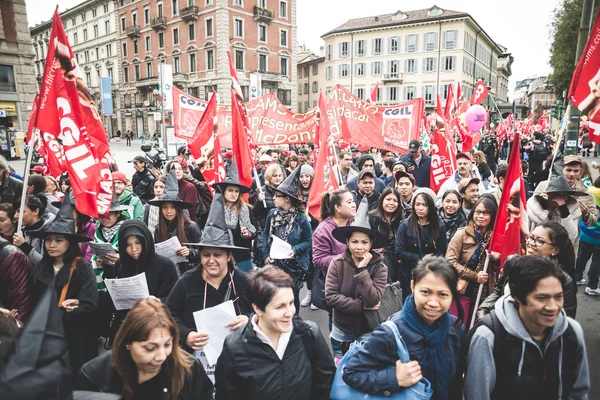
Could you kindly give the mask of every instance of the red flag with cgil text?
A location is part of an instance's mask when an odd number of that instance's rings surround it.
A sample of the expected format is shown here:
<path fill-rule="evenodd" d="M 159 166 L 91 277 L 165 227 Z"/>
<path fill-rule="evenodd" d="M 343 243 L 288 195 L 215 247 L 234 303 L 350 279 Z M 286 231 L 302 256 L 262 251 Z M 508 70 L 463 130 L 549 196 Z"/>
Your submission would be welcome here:
<path fill-rule="evenodd" d="M 437 122 L 436 129 L 433 135 L 431 146 L 430 186 L 433 191 L 437 193 L 445 181 L 453 176 L 456 169 L 456 150 L 455 143 L 452 137 L 452 132 L 448 130 L 448 125 L 442 114 L 440 95 L 437 96 L 436 117 Z"/>
<path fill-rule="evenodd" d="M 501 253 L 501 271 L 507 256 L 514 254 L 521 254 L 522 243 L 528 232 L 529 223 L 527 213 L 527 203 L 520 157 L 520 134 L 517 130 L 514 135 L 514 140 L 508 160 L 508 167 L 500 200 L 498 210 L 494 224 L 494 228 L 489 247 L 490 251 Z"/>
<path fill-rule="evenodd" d="M 113 188 L 111 172 L 109 166 L 110 149 L 106 137 L 103 126 L 92 96 L 70 46 L 60 17 L 56 8 L 54 15 L 43 79 L 42 80 L 38 112 L 33 126 L 40 130 L 46 153 L 47 166 L 51 175 L 56 176 L 67 170 L 74 195 L 77 200 L 75 204 L 78 211 L 84 214 L 95 218 L 108 212 L 112 199 Z"/>

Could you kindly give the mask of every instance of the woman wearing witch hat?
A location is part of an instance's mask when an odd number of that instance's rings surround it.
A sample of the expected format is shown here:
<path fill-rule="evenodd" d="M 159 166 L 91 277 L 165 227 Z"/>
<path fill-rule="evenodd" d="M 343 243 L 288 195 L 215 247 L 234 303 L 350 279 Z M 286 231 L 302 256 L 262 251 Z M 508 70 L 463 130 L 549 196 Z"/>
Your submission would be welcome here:
<path fill-rule="evenodd" d="M 93 269 L 89 261 L 81 256 L 79 242 L 91 240 L 86 237 L 78 235 L 74 232 L 73 210 L 69 196 L 65 196 L 58 214 L 54 221 L 43 230 L 28 233 L 32 236 L 41 238 L 45 240 L 44 253 L 42 259 L 32 272 L 34 298 L 39 299 L 47 287 L 53 285 L 59 297 L 58 305 L 61 311 L 72 370 L 76 374 L 84 363 L 97 356 L 98 351 L 94 320 L 98 303 L 98 293 Z"/>
<path fill-rule="evenodd" d="M 154 235 L 155 242 L 160 243 L 176 236 L 181 245 L 176 251 L 177 255 L 187 258 L 187 262 L 180 262 L 175 266 L 179 277 L 199 261 L 199 257 L 197 249 L 186 247 L 183 243 L 191 242 L 194 243 L 200 240 L 201 232 L 199 226 L 186 216 L 185 210 L 193 205 L 180 199 L 176 173 L 176 168 L 171 168 L 167 178 L 164 193 L 160 199 L 151 200 L 147 204 L 160 207 L 158 223 Z"/>
<path fill-rule="evenodd" d="M 247 204 L 242 194 L 249 193 L 250 188 L 240 184 L 236 162 L 234 159 L 228 171 L 224 182 L 213 184 L 213 187 L 218 187 L 222 194 L 225 206 L 224 210 L 225 220 L 230 233 L 232 235 L 234 245 L 241 247 L 247 248 L 247 251 L 238 251 L 234 253 L 234 258 L 238 269 L 247 272 L 251 271 L 253 267 L 250 251 L 252 246 L 252 242 L 257 236 L 256 222 L 254 219 L 252 207 Z"/>
<path fill-rule="evenodd" d="M 252 309 L 246 295 L 246 274 L 233 267 L 233 253 L 237 251 L 243 251 L 247 248 L 235 246 L 231 238 L 225 219 L 225 209 L 221 193 L 216 192 L 209 212 L 207 222 L 201 240 L 197 243 L 190 243 L 186 245 L 196 247 L 200 257 L 200 264 L 195 268 L 185 273 L 174 286 L 167 300 L 167 305 L 178 325 L 181 345 L 188 351 L 198 351 L 203 349 L 210 339 L 207 333 L 197 332 L 193 312 L 215 306 L 229 300 L 234 300 L 234 306 L 237 317 L 228 324 L 232 331 L 239 329 L 247 322 Z"/>
<path fill-rule="evenodd" d="M 383 255 L 372 251 L 373 248 L 382 248 L 386 246 L 388 238 L 370 227 L 368 216 L 368 203 L 366 195 L 360 203 L 354 222 L 350 226 L 336 227 L 332 233 L 336 240 L 347 244 L 348 248 L 345 253 L 335 258 L 329 266 L 326 278 L 325 295 L 327 303 L 333 310 L 333 323 L 330 335 L 332 339 L 341 342 L 365 341 L 369 339 L 372 329 L 370 329 L 363 311 L 378 309 L 386 287 L 388 270 L 385 264 Z M 338 351 L 334 355 L 334 359 L 341 359 L 342 353 Z"/>
<path fill-rule="evenodd" d="M 275 208 L 271 210 L 267 216 L 264 230 L 261 234 L 262 253 L 265 257 L 265 264 L 274 264 L 281 268 L 292 277 L 295 285 L 295 298 L 296 314 L 300 311 L 299 292 L 310 263 L 310 256 L 312 244 L 312 228 L 305 214 L 305 203 L 297 197 L 301 168 L 297 168 L 291 175 L 274 190 L 274 200 Z M 292 249 L 285 259 L 272 260 L 270 256 L 270 250 L 273 240 L 273 235 L 291 245 Z"/>

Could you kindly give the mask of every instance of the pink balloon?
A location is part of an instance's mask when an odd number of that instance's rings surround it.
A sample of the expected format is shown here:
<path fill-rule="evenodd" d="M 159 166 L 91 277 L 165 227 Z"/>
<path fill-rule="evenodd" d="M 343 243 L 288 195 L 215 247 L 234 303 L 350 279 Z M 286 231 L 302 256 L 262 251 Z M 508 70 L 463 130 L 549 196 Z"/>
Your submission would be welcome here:
<path fill-rule="evenodd" d="M 485 124 L 487 119 L 487 113 L 484 107 L 480 105 L 473 105 L 468 108 L 465 117 L 466 123 L 471 132 L 476 132 L 480 130 Z"/>

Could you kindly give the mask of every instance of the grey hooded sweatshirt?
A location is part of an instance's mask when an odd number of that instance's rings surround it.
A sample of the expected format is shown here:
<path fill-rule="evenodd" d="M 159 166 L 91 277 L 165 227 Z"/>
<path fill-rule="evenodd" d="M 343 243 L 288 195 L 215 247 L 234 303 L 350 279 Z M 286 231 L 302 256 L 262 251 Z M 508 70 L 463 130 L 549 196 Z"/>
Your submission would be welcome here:
<path fill-rule="evenodd" d="M 587 400 L 590 386 L 588 365 L 583 332 L 578 322 L 566 316 L 562 309 L 556 323 L 549 334 L 545 342 L 544 353 L 548 350 L 549 345 L 556 340 L 560 339 L 558 376 L 562 379 L 558 383 L 558 392 L 554 398 L 574 400 Z M 471 339 L 468 355 L 463 394 L 465 400 L 484 400 L 491 399 L 496 383 L 496 368 L 494 360 L 494 333 L 486 326 L 478 326 Z M 517 375 L 520 376 L 527 355 L 526 348 L 527 342 L 537 347 L 537 345 L 523 325 L 519 316 L 516 301 L 508 294 L 500 298 L 495 305 L 495 312 L 504 329 L 511 335 L 522 340 L 521 358 L 518 366 Z M 563 354 L 564 345 L 562 336 L 567 330 L 570 323 L 576 338 L 577 344 L 575 354 Z M 566 373 L 570 373 L 574 381 L 569 393 L 563 393 L 564 389 L 563 380 Z M 562 362 L 565 357 L 574 358 L 574 371 L 562 371 Z"/>

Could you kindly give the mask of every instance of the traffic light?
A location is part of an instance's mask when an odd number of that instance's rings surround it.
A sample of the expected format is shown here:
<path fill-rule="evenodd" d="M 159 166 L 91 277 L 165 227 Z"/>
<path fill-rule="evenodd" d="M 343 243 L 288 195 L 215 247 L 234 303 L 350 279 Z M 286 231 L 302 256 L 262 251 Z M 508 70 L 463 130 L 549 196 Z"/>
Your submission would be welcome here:
<path fill-rule="evenodd" d="M 562 103 L 559 101 L 558 101 L 553 105 L 550 115 L 555 118 L 560 119 L 561 111 L 562 107 Z"/>

